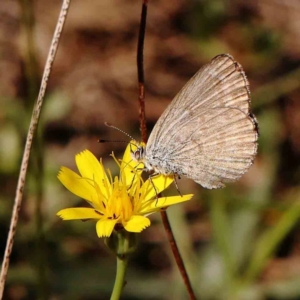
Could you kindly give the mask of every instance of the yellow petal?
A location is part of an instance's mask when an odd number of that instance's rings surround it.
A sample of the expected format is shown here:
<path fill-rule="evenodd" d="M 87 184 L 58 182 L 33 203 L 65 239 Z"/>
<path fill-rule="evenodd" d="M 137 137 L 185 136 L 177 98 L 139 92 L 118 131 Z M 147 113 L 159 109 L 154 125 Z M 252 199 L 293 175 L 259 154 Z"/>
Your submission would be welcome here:
<path fill-rule="evenodd" d="M 141 214 L 147 214 L 155 212 L 161 209 L 161 208 L 168 207 L 168 206 L 176 204 L 190 200 L 193 196 L 193 194 L 190 194 L 181 196 L 176 196 L 162 197 L 157 199 L 153 199 L 153 201 L 149 201 L 149 205 L 144 207 L 140 211 Z"/>
<path fill-rule="evenodd" d="M 152 199 L 152 198 L 157 196 L 158 194 L 164 190 L 174 181 L 174 177 L 173 175 L 167 176 L 161 174 L 152 177 L 145 182 L 146 191 L 145 196 L 145 201 Z M 155 185 L 155 189 L 154 187 Z"/>
<path fill-rule="evenodd" d="M 138 145 L 136 141 L 132 140 L 127 146 L 125 151 L 123 157 L 121 165 L 121 171 L 125 173 L 126 183 L 124 183 L 128 186 L 129 185 L 133 186 L 133 180 L 137 180 L 137 176 L 135 176 L 136 172 L 140 175 L 141 174 L 143 169 L 144 169 L 144 165 L 143 163 L 139 163 L 135 160 L 132 157 L 132 153 L 137 150 L 137 147 L 141 145 L 145 145 L 143 143 L 139 144 Z"/>
<path fill-rule="evenodd" d="M 99 212 L 97 213 L 95 209 L 91 208 L 67 208 L 62 210 L 61 210 L 57 213 L 57 217 L 58 216 L 64 220 L 69 220 L 88 219 L 97 219 L 101 218 L 101 214 Z"/>
<path fill-rule="evenodd" d="M 59 174 L 58 173 L 58 178 L 64 186 L 74 194 L 92 203 L 96 203 L 97 199 L 98 201 L 98 196 L 95 189 L 91 184 L 91 183 L 84 179 L 73 171 L 65 167 L 61 167 Z"/>
<path fill-rule="evenodd" d="M 96 229 L 98 237 L 109 237 L 111 234 L 117 222 L 117 220 L 115 219 L 101 219 L 97 222 L 96 227 Z"/>
<path fill-rule="evenodd" d="M 107 199 L 111 190 L 111 186 L 109 182 L 105 171 L 103 166 L 95 156 L 88 150 L 85 150 L 78 154 L 77 154 L 75 158 L 78 169 L 83 178 L 88 178 L 86 179 L 94 180 L 98 185 L 104 197 Z"/>
<path fill-rule="evenodd" d="M 123 225 L 126 230 L 130 232 L 140 232 L 151 224 L 150 220 L 146 217 L 142 216 L 132 216 L 130 220 L 124 225 L 123 223 Z"/>
<path fill-rule="evenodd" d="M 137 149 L 136 142 L 133 140 L 131 140 L 127 146 L 124 153 L 121 166 L 125 166 L 123 165 L 126 164 L 132 160 L 132 158 L 131 153 Z"/>

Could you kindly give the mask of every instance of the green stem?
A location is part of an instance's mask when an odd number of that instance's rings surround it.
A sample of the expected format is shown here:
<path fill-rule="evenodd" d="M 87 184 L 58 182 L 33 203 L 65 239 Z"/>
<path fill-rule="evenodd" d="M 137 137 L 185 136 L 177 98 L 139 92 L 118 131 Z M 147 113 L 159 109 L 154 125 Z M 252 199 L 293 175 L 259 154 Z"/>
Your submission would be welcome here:
<path fill-rule="evenodd" d="M 124 280 L 126 272 L 128 261 L 128 255 L 125 255 L 121 256 L 117 256 L 117 270 L 115 282 L 113 290 L 111 297 L 111 300 L 116 300 L 120 299 L 124 285 L 125 285 L 125 280 Z"/>
<path fill-rule="evenodd" d="M 137 246 L 137 234 L 130 232 L 128 232 L 124 229 L 117 231 L 117 230 L 112 233 L 112 235 L 105 240 L 106 245 L 116 254 L 117 260 L 117 270 L 115 282 L 112 294 L 110 300 L 119 300 L 123 289 L 125 285 L 125 280 L 124 280 L 128 263 L 129 255 L 135 251 Z"/>

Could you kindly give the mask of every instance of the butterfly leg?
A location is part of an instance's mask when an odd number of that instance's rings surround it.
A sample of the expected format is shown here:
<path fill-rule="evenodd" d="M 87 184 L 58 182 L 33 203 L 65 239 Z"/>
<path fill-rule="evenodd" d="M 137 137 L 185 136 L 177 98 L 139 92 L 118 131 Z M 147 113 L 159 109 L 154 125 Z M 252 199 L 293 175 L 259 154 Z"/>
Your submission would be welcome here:
<path fill-rule="evenodd" d="M 175 186 L 177 190 L 177 191 L 182 198 L 182 195 L 180 191 L 177 183 L 176 177 L 177 175 L 179 180 L 180 179 L 182 178 L 178 175 L 174 173 L 173 175 Z"/>
<path fill-rule="evenodd" d="M 139 171 L 144 171 L 146 170 L 145 167 L 141 168 L 138 168 L 138 165 L 134 168 L 135 169 L 130 172 L 133 173 L 134 171 L 134 176 L 130 185 L 128 188 L 129 191 L 132 187 L 133 183 L 135 179 L 136 173 Z"/>
<path fill-rule="evenodd" d="M 158 192 L 153 182 L 152 178 L 158 175 L 161 175 L 158 173 L 153 173 L 149 175 L 149 180 L 151 183 L 155 191 L 156 197 L 156 205 L 158 202 Z"/>

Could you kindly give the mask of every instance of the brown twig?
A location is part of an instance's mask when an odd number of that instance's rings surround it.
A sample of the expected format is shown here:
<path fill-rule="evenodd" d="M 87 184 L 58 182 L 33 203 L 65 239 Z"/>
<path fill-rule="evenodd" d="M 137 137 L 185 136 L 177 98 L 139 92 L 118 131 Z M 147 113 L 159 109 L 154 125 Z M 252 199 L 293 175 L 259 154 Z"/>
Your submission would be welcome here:
<path fill-rule="evenodd" d="M 46 89 L 52 66 L 54 61 L 63 27 L 65 23 L 66 16 L 70 5 L 70 0 L 64 0 L 61 8 L 56 27 L 51 43 L 42 79 L 38 96 L 32 115 L 26 140 L 20 171 L 16 191 L 10 226 L 1 270 L 0 279 L 0 299 L 2 299 L 4 290 L 5 283 L 9 266 L 9 261 L 13 246 L 14 238 L 17 226 L 19 211 L 20 211 L 28 164 L 31 151 L 32 143 L 39 120 L 41 110 Z"/>
<path fill-rule="evenodd" d="M 177 246 L 176 241 L 173 234 L 169 221 L 166 211 L 161 211 L 161 215 L 164 227 L 167 234 L 168 240 L 171 246 L 171 247 L 175 260 L 180 272 L 186 287 L 191 300 L 196 300 L 196 298 L 189 279 L 188 275 L 186 271 L 185 266 Z"/>
<path fill-rule="evenodd" d="M 144 76 L 144 63 L 143 58 L 144 42 L 146 25 L 147 11 L 148 0 L 143 0 L 142 8 L 140 25 L 138 42 L 137 53 L 138 85 L 139 83 L 139 111 L 140 129 L 142 137 L 142 141 L 146 143 L 147 139 L 146 117 L 145 114 L 145 99 Z M 194 293 L 187 273 L 185 268 L 184 263 L 180 254 L 168 219 L 167 215 L 165 211 L 161 211 L 161 215 L 163 224 L 168 237 L 169 242 L 176 262 L 188 292 L 190 299 L 195 300 L 196 298 Z"/>
<path fill-rule="evenodd" d="M 145 83 L 144 76 L 144 61 L 143 57 L 144 43 L 146 26 L 147 12 L 147 8 L 148 0 L 143 0 L 140 25 L 138 41 L 137 52 L 137 66 L 138 76 L 139 98 L 139 111 L 140 129 L 142 137 L 142 140 L 145 144 L 147 140 L 147 129 L 146 125 L 145 106 L 145 92 L 144 81 Z"/>

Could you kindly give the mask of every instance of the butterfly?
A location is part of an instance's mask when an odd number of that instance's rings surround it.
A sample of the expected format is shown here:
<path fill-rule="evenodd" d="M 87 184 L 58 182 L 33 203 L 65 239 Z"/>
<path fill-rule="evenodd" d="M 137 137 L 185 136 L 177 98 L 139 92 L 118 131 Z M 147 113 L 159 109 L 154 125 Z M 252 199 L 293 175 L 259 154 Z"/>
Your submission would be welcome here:
<path fill-rule="evenodd" d="M 187 83 L 175 97 L 163 113 L 155 125 L 150 135 L 146 146 L 139 146 L 131 155 L 137 161 L 143 163 L 146 169 L 154 174 L 174 175 L 179 177 L 184 176 L 191 179 L 206 188 L 212 189 L 224 187 L 224 183 L 237 181 L 252 165 L 257 152 L 257 142 L 259 134 L 257 121 L 251 110 L 249 83 L 241 66 L 229 54 L 222 54 L 213 58 L 211 62 L 203 66 Z"/>

